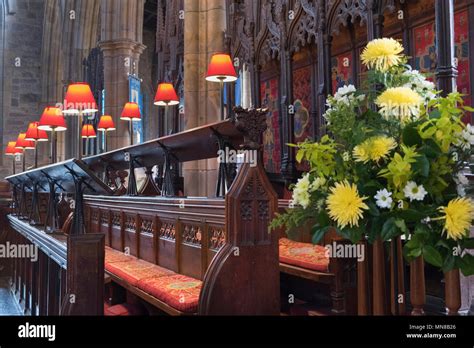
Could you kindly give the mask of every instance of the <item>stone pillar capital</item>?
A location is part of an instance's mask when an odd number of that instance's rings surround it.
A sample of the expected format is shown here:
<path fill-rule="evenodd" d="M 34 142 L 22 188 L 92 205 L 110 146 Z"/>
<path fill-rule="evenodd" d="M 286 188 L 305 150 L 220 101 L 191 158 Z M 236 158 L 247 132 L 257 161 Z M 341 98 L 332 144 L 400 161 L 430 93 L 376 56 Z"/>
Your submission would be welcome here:
<path fill-rule="evenodd" d="M 147 47 L 141 43 L 125 38 L 126 39 L 117 39 L 102 41 L 99 42 L 98 45 L 104 54 L 109 54 L 112 52 L 114 53 L 122 51 L 129 51 L 136 54 L 140 55 Z"/>

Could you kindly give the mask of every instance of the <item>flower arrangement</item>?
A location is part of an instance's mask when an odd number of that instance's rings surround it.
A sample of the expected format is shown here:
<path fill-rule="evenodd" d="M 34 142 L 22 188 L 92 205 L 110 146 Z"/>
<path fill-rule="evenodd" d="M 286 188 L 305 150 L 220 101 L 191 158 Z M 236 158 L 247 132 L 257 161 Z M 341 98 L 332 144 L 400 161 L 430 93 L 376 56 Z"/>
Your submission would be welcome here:
<path fill-rule="evenodd" d="M 421 256 L 429 263 L 446 272 L 460 268 L 465 275 L 474 275 L 474 257 L 464 250 L 474 248 L 474 239 L 468 236 L 474 216 L 474 203 L 467 196 L 468 181 L 465 175 L 471 155 L 471 147 L 474 143 L 474 128 L 461 122 L 466 113 L 474 110 L 465 105 L 460 93 L 452 93 L 443 98 L 435 85 L 409 66 L 401 44 L 394 39 L 384 38 L 371 41 L 362 53 L 362 62 L 369 68 L 368 79 L 369 90 L 362 92 L 351 85 L 340 88 L 334 96 L 329 96 L 325 115 L 327 132 L 318 142 L 309 141 L 291 146 L 297 148 L 297 161 L 307 161 L 310 169 L 293 187 L 292 208 L 276 216 L 270 228 L 286 227 L 289 233 L 309 221 L 314 224 L 312 231 L 314 243 L 318 243 L 331 228 L 354 244 L 366 238 L 371 244 L 378 239 L 386 241 L 405 234 L 404 256 L 409 261 Z"/>

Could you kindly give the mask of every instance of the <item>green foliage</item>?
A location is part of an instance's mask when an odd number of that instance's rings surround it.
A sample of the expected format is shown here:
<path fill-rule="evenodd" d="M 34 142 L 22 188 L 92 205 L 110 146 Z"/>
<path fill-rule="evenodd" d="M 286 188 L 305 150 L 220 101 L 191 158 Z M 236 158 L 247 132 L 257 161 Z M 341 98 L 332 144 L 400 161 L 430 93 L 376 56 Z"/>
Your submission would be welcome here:
<path fill-rule="evenodd" d="M 330 229 L 334 229 L 341 236 L 355 243 L 365 238 L 371 243 L 378 239 L 386 242 L 403 235 L 407 238 L 403 250 L 404 256 L 409 262 L 421 256 L 430 264 L 444 271 L 459 269 L 466 275 L 474 275 L 474 256 L 465 253 L 465 249 L 474 249 L 474 239 L 467 237 L 461 240 L 451 240 L 445 230 L 444 218 L 439 211 L 460 194 L 457 174 L 463 171 L 472 154 L 470 145 L 474 140 L 474 129 L 466 128 L 462 121 L 466 112 L 474 112 L 474 108 L 465 106 L 461 95 L 455 92 L 443 98 L 430 82 L 407 65 L 407 58 L 403 57 L 401 64 L 390 68 L 387 72 L 369 70 L 366 90 L 356 90 L 352 85 L 342 88 L 333 96 L 328 96 L 328 109 L 325 115 L 328 134 L 316 142 L 309 141 L 291 146 L 297 148 L 296 161 L 309 163 L 309 175 L 295 185 L 294 193 L 309 190 L 305 198 L 306 203 L 309 194 L 309 204 L 305 208 L 298 205 L 275 217 L 269 228 L 285 228 L 289 234 L 309 223 L 312 227 L 313 243 L 319 243 Z M 366 205 L 356 223 L 349 226 L 339 227 L 336 219 L 331 219 L 334 213 L 329 214 L 328 198 L 336 185 L 345 182 L 356 185 L 358 195 Z M 416 91 L 424 102 L 407 118 L 386 114 L 375 106 L 378 97 L 386 90 L 394 87 L 404 87 Z M 396 148 L 391 147 L 374 160 L 366 161 L 368 150 L 385 151 L 383 145 L 360 146 L 368 140 L 379 136 L 395 139 Z M 410 181 L 427 193 L 416 197 L 405 188 Z"/>

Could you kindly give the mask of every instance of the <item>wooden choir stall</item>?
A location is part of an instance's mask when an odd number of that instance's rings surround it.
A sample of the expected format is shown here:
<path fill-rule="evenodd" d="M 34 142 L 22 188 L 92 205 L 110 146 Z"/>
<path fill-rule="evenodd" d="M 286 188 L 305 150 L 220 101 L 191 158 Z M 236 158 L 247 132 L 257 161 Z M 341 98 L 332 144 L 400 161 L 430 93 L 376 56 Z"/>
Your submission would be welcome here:
<path fill-rule="evenodd" d="M 40 249 L 39 260 L 17 259 L 12 262 L 13 288 L 26 313 L 33 315 L 101 315 L 119 309 L 141 314 L 202 315 L 278 315 L 280 311 L 280 278 L 277 233 L 269 232 L 268 225 L 278 208 L 278 199 L 260 163 L 219 163 L 216 198 L 182 197 L 175 179 L 179 163 L 216 158 L 220 150 L 233 149 L 261 155 L 260 138 L 266 127 L 264 110 L 239 110 L 234 118 L 126 148 L 79 160 L 71 160 L 7 177 L 13 189 L 13 211 L 8 217 L 9 224 L 8 241 L 32 245 Z M 145 168 L 146 176 L 145 183 L 138 188 L 135 172 L 136 168 Z M 152 168 L 157 165 L 162 169 L 162 180 L 156 181 L 152 176 Z"/>

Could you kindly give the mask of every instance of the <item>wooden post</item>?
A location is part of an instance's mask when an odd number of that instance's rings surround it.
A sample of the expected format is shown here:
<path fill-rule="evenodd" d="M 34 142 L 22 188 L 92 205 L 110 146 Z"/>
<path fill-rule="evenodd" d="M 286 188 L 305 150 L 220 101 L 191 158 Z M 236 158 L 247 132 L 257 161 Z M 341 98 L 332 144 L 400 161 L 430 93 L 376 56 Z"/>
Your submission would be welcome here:
<path fill-rule="evenodd" d="M 225 200 L 226 232 L 227 236 L 225 244 L 213 259 L 205 275 L 199 301 L 198 315 L 280 315 L 280 276 L 278 256 L 278 234 L 268 232 L 268 225 L 278 209 L 278 198 L 263 168 L 262 161 L 258 161 L 258 166 L 252 166 L 248 163 L 243 164 Z M 248 151 L 257 151 L 261 150 L 259 139 L 262 133 L 266 128 L 266 110 L 254 110 L 248 111 L 236 107 L 236 128 L 244 134 L 244 149 Z"/>
<path fill-rule="evenodd" d="M 373 311 L 373 315 L 387 315 L 386 310 L 385 301 L 386 297 L 385 276 L 385 267 L 384 246 L 383 241 L 379 238 L 374 242 L 373 247 Z"/>
<path fill-rule="evenodd" d="M 424 261 L 423 257 L 419 257 L 410 263 L 410 270 L 411 268 L 410 277 L 410 295 L 411 303 L 413 308 L 411 314 L 415 316 L 424 315 L 425 293 L 425 282 L 424 265 Z"/>
<path fill-rule="evenodd" d="M 448 315 L 459 315 L 459 310 L 461 306 L 461 299 L 460 278 L 460 274 L 458 268 L 445 273 L 445 301 Z"/>
<path fill-rule="evenodd" d="M 82 235 L 68 235 L 67 275 L 67 290 L 61 308 L 61 315 L 81 315 L 98 316 L 103 315 L 104 285 L 105 234 L 84 234 Z"/>
<path fill-rule="evenodd" d="M 368 283 L 368 254 L 367 252 L 363 261 L 357 263 L 357 290 L 358 298 L 357 302 L 358 306 L 358 315 L 364 316 L 369 314 L 369 309 L 368 296 L 369 292 Z M 367 244 L 364 240 L 358 243 L 367 251 Z"/>
<path fill-rule="evenodd" d="M 391 311 L 393 315 L 404 315 L 406 310 L 405 288 L 404 279 L 404 265 L 402 253 L 402 248 L 401 241 L 400 237 L 396 237 L 391 241 L 390 264 L 390 271 L 391 287 L 390 291 L 391 297 Z"/>
<path fill-rule="evenodd" d="M 435 0 L 436 32 L 436 45 L 438 64 L 436 71 L 436 76 L 438 87 L 442 92 L 442 97 L 456 90 L 456 80 L 458 73 L 454 60 L 454 52 L 455 48 L 454 41 L 454 7 L 453 0 Z"/>

